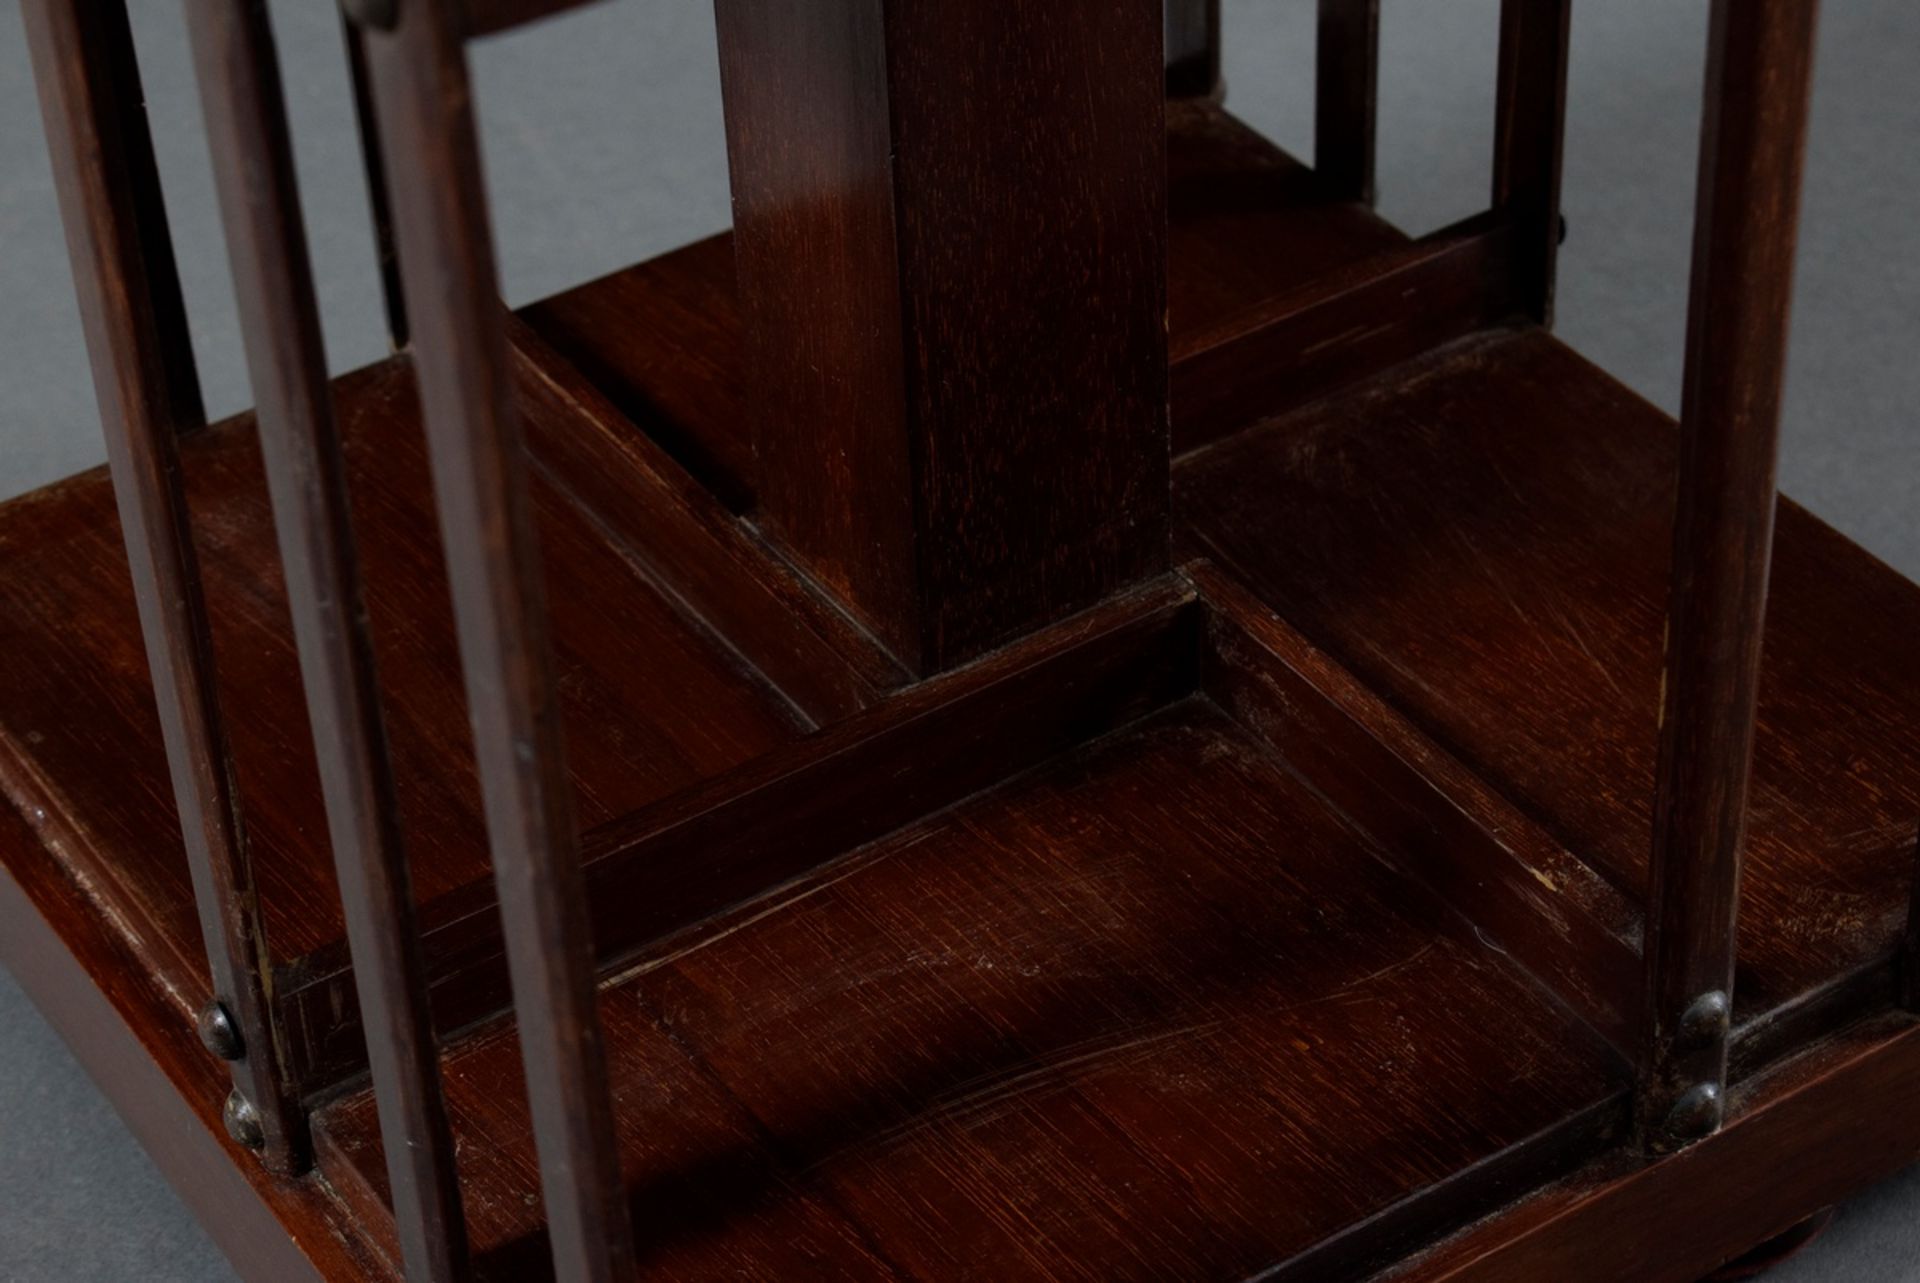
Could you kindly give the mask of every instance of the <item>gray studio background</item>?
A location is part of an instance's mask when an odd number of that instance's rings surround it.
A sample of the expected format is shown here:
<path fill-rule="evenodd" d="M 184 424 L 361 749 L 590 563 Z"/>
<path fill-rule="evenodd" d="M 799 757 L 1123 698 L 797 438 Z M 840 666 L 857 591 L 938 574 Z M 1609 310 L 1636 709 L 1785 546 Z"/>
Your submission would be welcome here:
<path fill-rule="evenodd" d="M 1910 577 L 1920 577 L 1920 449 L 1912 407 L 1920 398 L 1920 124 L 1920 5 L 1911 0 L 1825 0 L 1782 466 L 1785 489 Z M 506 296 L 521 303 L 721 228 L 730 220 L 710 4 L 697 0 L 620 0 L 475 49 L 474 60 Z M 1564 337 L 1670 411 L 1677 406 L 1706 3 L 1702 0 L 1576 0 L 1565 193 L 1571 235 L 1562 256 L 1559 328 Z M 16 986 L 0 973 L 0 1282 L 225 1280 L 231 1272 Z M 0 498 L 96 464 L 104 457 L 16 6 L 0 9 Z M 1379 157 L 1383 212 L 1421 232 L 1484 206 L 1490 138 L 1497 0 L 1386 0 Z M 332 364 L 344 370 L 381 356 L 384 336 L 334 8 L 328 0 L 275 0 Z M 209 410 L 224 415 L 249 401 L 177 0 L 131 0 Z M 1226 0 L 1228 102 L 1297 155 L 1311 153 L 1312 0 Z M 1920 1280 L 1920 1174 L 1907 1173 L 1847 1206 L 1828 1238 L 1769 1278 L 1779 1282 Z"/>

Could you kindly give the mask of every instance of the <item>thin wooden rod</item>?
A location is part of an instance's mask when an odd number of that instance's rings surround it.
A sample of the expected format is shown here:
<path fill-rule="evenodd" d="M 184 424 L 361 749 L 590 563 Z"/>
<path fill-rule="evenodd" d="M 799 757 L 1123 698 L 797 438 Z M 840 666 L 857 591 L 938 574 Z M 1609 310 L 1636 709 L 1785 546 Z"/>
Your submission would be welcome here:
<path fill-rule="evenodd" d="M 1521 291 L 1529 315 L 1540 324 L 1551 324 L 1561 226 L 1560 206 L 1571 0 L 1504 0 L 1501 6 L 1492 205 L 1521 228 L 1518 264 Z"/>
<path fill-rule="evenodd" d="M 360 143 L 383 300 L 391 345 L 396 352 L 407 345 L 408 322 L 392 226 L 391 205 L 377 129 L 373 119 L 363 34 L 358 26 L 343 12 L 342 21 L 358 137 Z"/>
<path fill-rule="evenodd" d="M 592 947 L 561 736 L 520 427 L 516 412 L 464 55 L 451 5 L 404 2 L 396 28 L 367 34 L 369 80 L 394 204 L 395 226 L 461 650 L 556 1274 L 562 1280 L 630 1279 L 635 1269 L 596 1002 Z"/>
<path fill-rule="evenodd" d="M 1379 0 L 1320 0 L 1316 44 L 1315 169 L 1339 197 L 1371 205 L 1375 198 L 1375 173 L 1379 36 Z"/>
<path fill-rule="evenodd" d="M 147 274 L 147 288 L 167 375 L 167 391 L 178 432 L 192 432 L 206 423 L 198 372 L 148 121 L 140 72 L 124 0 L 86 8 L 91 22 L 100 24 L 97 34 L 113 92 L 112 110 L 120 137 L 132 227 L 139 240 Z"/>
<path fill-rule="evenodd" d="M 1651 866 L 1647 940 L 1648 1044 L 1642 1083 L 1642 1132 L 1655 1147 L 1686 1142 L 1717 1128 L 1723 1111 L 1738 895 L 1774 513 L 1778 427 L 1812 59 L 1815 0 L 1715 0 L 1711 14 L 1682 419 L 1681 456 Z"/>
<path fill-rule="evenodd" d="M 344 461 L 335 420 L 275 47 L 265 0 L 190 0 L 188 19 L 244 336 L 258 420 L 379 1114 L 405 1276 L 416 1283 L 452 1283 L 467 1276 L 467 1248 L 451 1137 L 445 1113 L 409 880 L 353 544 Z"/>
<path fill-rule="evenodd" d="M 146 176 L 151 159 L 135 85 L 126 78 L 133 59 L 125 11 L 119 0 L 23 0 L 22 7 L 100 409 L 119 513 L 213 986 L 213 996 L 240 1037 L 231 1058 L 233 1131 L 258 1143 L 269 1166 L 291 1172 L 304 1162 L 304 1125 L 284 1074 L 264 979 L 271 965 L 234 786 L 232 763 L 215 692 L 212 648 L 183 490 L 175 437 L 198 417 L 198 395 L 181 390 L 176 336 L 169 337 L 171 258 L 158 261 L 154 238 L 163 234 Z"/>
<path fill-rule="evenodd" d="M 1166 92 L 1172 98 L 1219 98 L 1221 91 L 1221 0 L 1165 0 Z"/>
<path fill-rule="evenodd" d="M 1898 964 L 1899 1000 L 1908 1011 L 1920 1011 L 1920 836 L 1917 836 L 1911 860 L 1908 912 Z"/>

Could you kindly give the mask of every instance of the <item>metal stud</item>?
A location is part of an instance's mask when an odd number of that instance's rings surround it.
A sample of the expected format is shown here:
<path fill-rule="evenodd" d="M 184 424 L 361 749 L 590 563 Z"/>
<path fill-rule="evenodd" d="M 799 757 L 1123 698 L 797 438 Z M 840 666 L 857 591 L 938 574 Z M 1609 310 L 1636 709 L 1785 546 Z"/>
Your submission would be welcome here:
<path fill-rule="evenodd" d="M 1675 1035 L 1676 1045 L 1687 1050 L 1710 1046 L 1726 1037 L 1730 1026 L 1731 1003 L 1728 994 L 1722 990 L 1712 990 L 1698 996 L 1687 1008 L 1681 1017 Z"/>
<path fill-rule="evenodd" d="M 342 6 L 349 19 L 363 28 L 385 31 L 391 30 L 398 20 L 398 0 L 342 0 Z"/>
<path fill-rule="evenodd" d="M 1713 1082 L 1701 1082 L 1693 1085 L 1678 1098 L 1668 1116 L 1666 1127 L 1669 1134 L 1677 1140 L 1692 1140 L 1704 1137 L 1718 1129 L 1723 1118 L 1724 1108 L 1721 1090 L 1718 1084 Z"/>
<path fill-rule="evenodd" d="M 200 1040 L 209 1052 L 225 1061 L 237 1061 L 245 1055 L 244 1041 L 228 1009 L 216 999 L 201 1010 L 196 1021 L 196 1027 Z"/>
<path fill-rule="evenodd" d="M 265 1136 L 261 1120 L 254 1104 L 236 1089 L 230 1093 L 226 1100 L 223 1112 L 223 1121 L 229 1137 L 237 1144 L 246 1149 L 257 1150 L 265 1146 Z"/>

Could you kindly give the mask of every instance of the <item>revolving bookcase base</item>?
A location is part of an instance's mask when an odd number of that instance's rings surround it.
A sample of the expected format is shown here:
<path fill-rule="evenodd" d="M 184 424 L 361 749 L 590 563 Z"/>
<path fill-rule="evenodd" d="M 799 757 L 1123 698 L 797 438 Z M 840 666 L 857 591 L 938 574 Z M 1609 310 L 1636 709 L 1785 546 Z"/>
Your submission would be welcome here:
<path fill-rule="evenodd" d="M 516 397 L 527 431 L 571 777 L 580 815 L 622 1179 L 649 1277 L 960 1277 L 989 1260 L 995 1277 L 1537 1280 L 1580 1276 L 1688 1283 L 1920 1155 L 1920 1030 L 1894 1006 L 1920 796 L 1920 676 L 1903 657 L 1920 629 L 1920 591 L 1790 502 L 1781 506 L 1765 645 L 1726 1127 L 1676 1154 L 1648 1159 L 1632 1134 L 1664 604 L 1679 436 L 1672 422 L 1530 322 L 1510 221 L 1490 215 L 1409 240 L 1210 104 L 1169 108 L 1173 570 L 950 671 L 918 680 L 799 570 L 760 511 L 729 237 L 719 236 L 528 308 L 506 326 Z M 180 451 L 246 809 L 285 1058 L 312 1129 L 305 1173 L 274 1177 L 221 1132 L 226 1072 L 192 1037 L 206 971 L 108 480 L 89 473 L 0 508 L 0 636 L 18 672 L 0 704 L 1 956 L 245 1274 L 270 1279 L 397 1277 L 390 1189 L 251 416 L 191 434 Z M 411 361 L 404 355 L 334 381 L 476 1276 L 542 1278 L 552 1266 Z"/>

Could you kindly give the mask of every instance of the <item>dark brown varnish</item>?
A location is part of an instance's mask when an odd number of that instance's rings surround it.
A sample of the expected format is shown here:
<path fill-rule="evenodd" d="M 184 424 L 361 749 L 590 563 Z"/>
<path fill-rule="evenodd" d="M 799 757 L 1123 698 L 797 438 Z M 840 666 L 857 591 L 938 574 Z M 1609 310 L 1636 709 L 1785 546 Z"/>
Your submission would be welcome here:
<path fill-rule="evenodd" d="M 863 0 L 824 6 L 801 0 L 721 0 L 716 4 L 736 225 L 733 245 L 742 306 L 746 393 L 764 522 L 799 562 L 916 673 L 938 672 L 1166 568 L 1166 202 L 1160 0 L 1016 0 L 987 6 L 930 0 Z"/>
<path fill-rule="evenodd" d="M 1788 501 L 1774 514 L 1771 465 L 1811 4 L 1789 0 L 1715 6 L 1686 413 L 1676 424 L 1550 336 L 1570 4 L 1503 0 L 1489 209 L 1413 239 L 1369 209 L 1380 12 L 1373 0 L 1321 0 L 1312 169 L 1221 107 L 1219 4 L 723 0 L 717 11 L 739 227 L 511 315 L 498 301 L 463 46 L 574 7 L 568 0 L 355 0 L 349 38 L 396 356 L 326 381 L 263 5 L 190 0 L 259 413 L 203 427 L 123 11 L 108 0 L 32 0 L 27 8 L 120 489 L 96 471 L 0 507 L 0 958 L 60 1028 L 248 1278 L 651 1278 L 1692 1280 L 1920 1153 L 1913 987 L 1920 591 Z M 234 992 L 249 1051 L 233 1073 L 194 1039 L 195 1011 Z M 225 1139 L 221 1103 L 234 1085 L 268 1107 L 265 1163 Z M 1676 1048 L 1677 1011 L 1732 976 L 1732 1027 Z M 1703 1080 L 1723 1085 L 1724 1126 L 1666 1127 L 1671 1099 Z M 309 1122 L 317 1172 L 294 1175 Z"/>

